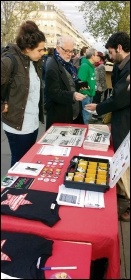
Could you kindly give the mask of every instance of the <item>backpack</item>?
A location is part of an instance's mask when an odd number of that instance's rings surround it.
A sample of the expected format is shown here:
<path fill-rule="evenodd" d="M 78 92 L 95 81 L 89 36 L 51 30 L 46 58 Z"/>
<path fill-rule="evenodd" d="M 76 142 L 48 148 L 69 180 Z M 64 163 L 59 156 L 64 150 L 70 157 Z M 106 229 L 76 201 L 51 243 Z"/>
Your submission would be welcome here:
<path fill-rule="evenodd" d="M 10 91 L 10 86 L 13 80 L 15 75 L 16 75 L 18 68 L 18 63 L 16 59 L 13 54 L 9 53 L 5 53 L 4 55 L 4 53 L 7 48 L 2 47 L 1 50 L 1 58 L 6 56 L 10 58 L 12 62 L 11 67 L 12 65 L 11 74 L 11 75 L 7 84 L 5 84 L 1 85 L 1 111 L 3 111 L 5 107 L 5 106 L 8 102 Z"/>
<path fill-rule="evenodd" d="M 43 60 L 42 71 L 42 80 L 45 81 L 45 75 L 46 67 L 46 63 L 48 56 L 49 55 L 44 55 L 42 59 Z"/>

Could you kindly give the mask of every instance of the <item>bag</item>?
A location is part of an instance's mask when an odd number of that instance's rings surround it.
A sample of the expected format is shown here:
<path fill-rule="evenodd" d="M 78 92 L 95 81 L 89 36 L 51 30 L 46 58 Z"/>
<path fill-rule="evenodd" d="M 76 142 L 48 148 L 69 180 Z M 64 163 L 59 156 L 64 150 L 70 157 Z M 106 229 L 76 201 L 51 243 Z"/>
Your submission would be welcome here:
<path fill-rule="evenodd" d="M 109 124 L 111 122 L 112 112 L 108 112 L 110 113 L 105 114 L 102 120 L 102 123 L 105 124 Z"/>
<path fill-rule="evenodd" d="M 4 51 L 8 48 L 4 47 L 6 48 L 2 48 L 1 53 L 1 58 L 6 56 L 10 58 L 12 62 L 11 67 L 12 65 L 11 74 L 11 75 L 7 84 L 5 84 L 1 85 L 1 112 L 7 112 L 8 110 L 8 102 L 10 91 L 10 86 L 13 80 L 15 75 L 16 75 L 18 68 L 18 64 L 16 59 L 13 54 L 9 53 L 5 53 L 4 55 Z"/>

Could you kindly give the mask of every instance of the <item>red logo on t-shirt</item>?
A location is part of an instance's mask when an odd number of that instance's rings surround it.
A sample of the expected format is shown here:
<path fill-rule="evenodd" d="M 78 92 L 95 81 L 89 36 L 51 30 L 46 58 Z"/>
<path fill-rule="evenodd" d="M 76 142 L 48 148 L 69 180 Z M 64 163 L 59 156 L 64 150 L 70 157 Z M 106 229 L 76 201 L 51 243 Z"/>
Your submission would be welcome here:
<path fill-rule="evenodd" d="M 11 261 L 11 260 L 8 255 L 7 255 L 1 251 L 1 260 L 10 261 Z M 6 241 L 7 240 L 1 240 L 1 250 L 3 246 Z"/>
<path fill-rule="evenodd" d="M 27 192 L 26 194 L 16 196 L 16 195 L 7 194 L 7 199 L 2 202 L 1 205 L 9 205 L 9 206 L 12 211 L 16 211 L 19 207 L 19 206 L 27 204 L 32 204 L 30 201 L 26 200 L 25 199 L 26 195 L 27 197 Z"/>

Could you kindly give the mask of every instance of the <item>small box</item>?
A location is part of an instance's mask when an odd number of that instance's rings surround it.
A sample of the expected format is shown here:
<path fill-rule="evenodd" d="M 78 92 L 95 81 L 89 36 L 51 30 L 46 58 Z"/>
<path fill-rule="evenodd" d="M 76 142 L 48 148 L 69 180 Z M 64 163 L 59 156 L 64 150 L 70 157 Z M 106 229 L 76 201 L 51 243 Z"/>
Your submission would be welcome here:
<path fill-rule="evenodd" d="M 75 189 L 87 190 L 91 191 L 102 192 L 104 193 L 111 188 L 114 187 L 122 175 L 130 164 L 130 132 L 129 132 L 116 152 L 109 162 L 109 158 L 103 157 L 98 158 L 89 156 L 74 156 L 71 160 L 68 168 L 66 173 L 64 177 L 64 183 L 65 187 Z M 81 160 L 87 161 L 88 163 L 83 173 L 83 178 L 81 182 L 74 180 L 74 178 L 76 175 L 76 171 L 77 173 L 79 168 L 78 167 Z M 70 181 L 66 179 L 69 172 L 73 172 L 71 173 L 75 175 L 74 176 L 72 176 L 72 180 Z M 94 176 L 95 173 L 95 178 Z"/>
<path fill-rule="evenodd" d="M 109 160 L 105 159 L 103 159 L 95 158 L 95 165 L 94 162 L 94 158 L 88 157 L 79 156 L 75 156 L 71 159 L 70 164 L 65 175 L 64 181 L 65 187 L 70 188 L 94 191 L 102 192 L 106 192 L 109 188 L 109 169 L 110 163 L 109 165 Z M 76 173 L 78 169 L 79 163 L 81 160 L 85 160 L 88 161 L 85 172 L 84 171 L 84 176 L 81 181 L 76 180 L 76 176 L 75 173 Z M 99 163 L 105 163 L 107 167 L 106 173 L 106 177 L 104 177 L 104 180 L 97 178 L 98 176 L 98 169 Z M 71 181 L 67 180 L 67 174 L 70 172 L 74 173 L 74 176 L 73 176 Z M 92 173 L 94 178 L 87 177 L 87 173 L 89 177 L 89 175 Z M 93 161 L 93 165 L 91 164 Z"/>

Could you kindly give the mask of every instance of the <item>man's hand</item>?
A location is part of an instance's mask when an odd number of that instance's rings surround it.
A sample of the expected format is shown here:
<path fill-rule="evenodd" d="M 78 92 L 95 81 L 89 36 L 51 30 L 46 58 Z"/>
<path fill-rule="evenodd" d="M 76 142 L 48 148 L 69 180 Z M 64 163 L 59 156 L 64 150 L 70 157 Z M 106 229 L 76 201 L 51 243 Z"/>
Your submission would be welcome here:
<path fill-rule="evenodd" d="M 96 109 L 97 104 L 93 103 L 85 105 L 85 108 L 86 110 L 95 111 Z"/>
<path fill-rule="evenodd" d="M 1 107 L 1 112 L 4 113 L 8 112 L 8 104 L 7 103 L 3 103 Z"/>
<path fill-rule="evenodd" d="M 75 92 L 74 95 L 74 99 L 77 101 L 81 101 L 85 98 L 86 98 L 87 95 L 84 95 L 78 92 Z"/>

